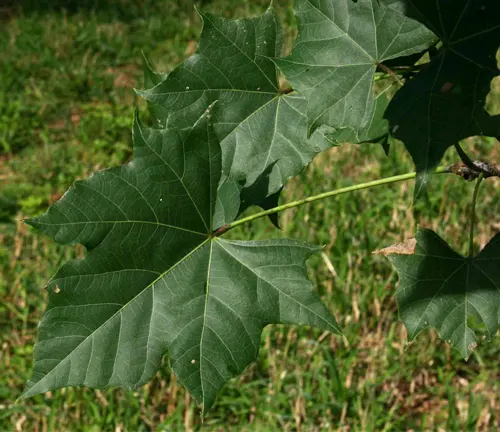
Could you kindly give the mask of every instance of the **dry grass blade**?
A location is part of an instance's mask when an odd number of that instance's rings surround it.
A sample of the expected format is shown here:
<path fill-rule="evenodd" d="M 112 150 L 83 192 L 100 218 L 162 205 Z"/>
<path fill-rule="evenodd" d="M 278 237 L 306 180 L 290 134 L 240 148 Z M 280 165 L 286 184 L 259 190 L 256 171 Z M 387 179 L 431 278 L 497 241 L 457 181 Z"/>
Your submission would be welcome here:
<path fill-rule="evenodd" d="M 381 255 L 387 256 L 392 254 L 405 255 L 411 255 L 415 253 L 416 239 L 412 238 L 402 242 L 394 244 L 385 248 L 379 249 L 372 252 L 372 254 Z"/>

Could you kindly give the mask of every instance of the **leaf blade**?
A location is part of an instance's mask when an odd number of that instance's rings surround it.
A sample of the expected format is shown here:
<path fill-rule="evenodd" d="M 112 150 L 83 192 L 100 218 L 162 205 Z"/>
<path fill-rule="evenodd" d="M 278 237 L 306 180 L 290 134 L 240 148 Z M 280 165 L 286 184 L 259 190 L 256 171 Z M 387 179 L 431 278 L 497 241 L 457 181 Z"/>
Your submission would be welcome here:
<path fill-rule="evenodd" d="M 408 330 L 410 340 L 414 339 L 420 332 L 429 327 L 435 327 L 441 338 L 458 350 L 466 360 L 478 342 L 477 331 L 468 323 L 471 317 L 485 325 L 490 338 L 495 334 L 500 324 L 498 317 L 500 306 L 500 271 L 497 262 L 500 256 L 500 235 L 496 235 L 476 257 L 470 258 L 459 255 L 432 230 L 418 229 L 416 250 L 413 254 L 393 253 L 388 254 L 389 259 L 399 273 L 400 281 L 396 295 L 401 317 Z"/>
<path fill-rule="evenodd" d="M 386 5 L 368 0 L 360 0 L 356 2 L 333 0 L 323 2 L 316 0 L 298 0 L 295 7 L 299 28 L 299 34 L 291 56 L 275 61 L 293 86 L 305 96 L 308 101 L 309 128 L 311 133 L 324 123 L 336 129 L 349 128 L 357 129 L 365 127 L 372 117 L 374 107 L 373 80 L 377 65 L 385 60 L 420 52 L 432 44 L 436 36 L 415 20 L 407 19 L 402 12 L 399 0 Z"/>
<path fill-rule="evenodd" d="M 212 406 L 218 392 L 229 379 L 241 373 L 257 354 L 263 328 L 270 323 L 290 323 L 314 325 L 338 333 L 338 324 L 313 291 L 305 267 L 306 261 L 318 248 L 301 242 L 285 239 L 256 242 L 229 242 L 212 236 L 215 204 L 225 198 L 216 195 L 221 173 L 221 155 L 219 143 L 206 115 L 187 131 L 156 130 L 142 127 L 137 120 L 134 129 L 134 159 L 127 165 L 100 172 L 74 186 L 46 214 L 29 222 L 62 244 L 81 243 L 87 247 L 86 257 L 63 264 L 48 284 L 49 304 L 40 325 L 33 373 L 22 398 L 69 385 L 97 387 L 119 386 L 135 388 L 149 381 L 155 374 L 163 356 L 168 354 L 172 371 L 206 411 Z"/>

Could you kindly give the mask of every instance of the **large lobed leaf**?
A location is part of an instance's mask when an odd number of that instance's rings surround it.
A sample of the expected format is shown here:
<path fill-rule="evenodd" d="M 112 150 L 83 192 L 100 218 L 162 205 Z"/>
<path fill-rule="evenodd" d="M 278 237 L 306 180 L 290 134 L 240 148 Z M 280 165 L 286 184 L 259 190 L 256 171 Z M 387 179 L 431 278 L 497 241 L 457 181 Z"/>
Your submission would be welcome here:
<path fill-rule="evenodd" d="M 45 214 L 27 222 L 62 244 L 82 243 L 89 251 L 84 259 L 71 261 L 62 266 L 48 284 L 49 305 L 39 327 L 39 337 L 35 349 L 35 364 L 33 376 L 28 382 L 24 397 L 67 386 L 122 386 L 134 388 L 148 382 L 155 374 L 163 356 L 167 354 L 173 372 L 206 411 L 213 404 L 217 393 L 231 377 L 238 375 L 257 356 L 262 328 L 271 323 L 306 324 L 339 333 L 337 323 L 314 293 L 306 274 L 305 261 L 317 248 L 298 241 L 285 239 L 256 242 L 225 241 L 212 235 L 214 229 L 213 216 L 221 170 L 220 146 L 206 115 L 186 132 L 168 129 L 148 129 L 135 120 L 133 131 L 134 159 L 127 165 L 98 172 L 85 181 L 79 181 Z"/>
<path fill-rule="evenodd" d="M 306 97 L 308 104 L 308 124 L 312 131 L 325 124 L 335 128 L 350 128 L 356 130 L 366 127 L 372 121 L 374 113 L 374 96 L 373 91 L 374 77 L 378 64 L 386 60 L 421 52 L 435 41 L 435 36 L 422 24 L 405 16 L 403 2 L 394 0 L 385 5 L 375 0 L 297 0 L 294 4 L 300 30 L 291 55 L 276 62 L 296 90 Z"/>
<path fill-rule="evenodd" d="M 166 127 L 189 128 L 211 103 L 218 101 L 210 115 L 222 148 L 222 179 L 218 196 L 224 197 L 224 207 L 220 201 L 216 208 L 215 225 L 220 226 L 234 219 L 240 210 L 240 194 L 245 204 L 260 204 L 270 196 L 279 191 L 287 180 L 302 170 L 318 152 L 331 146 L 332 142 L 320 131 L 308 139 L 307 133 L 306 100 L 298 94 L 284 94 L 280 89 L 276 67 L 270 59 L 280 56 L 282 43 L 282 30 L 275 12 L 270 8 L 262 16 L 252 19 L 230 20 L 199 12 L 204 24 L 197 52 L 170 73 L 165 79 L 149 90 L 138 92 L 156 108 L 161 107 L 168 113 Z"/>
<path fill-rule="evenodd" d="M 500 325 L 500 234 L 496 235 L 476 257 L 464 257 L 453 251 L 447 243 L 431 230 L 418 229 L 415 253 L 392 253 L 387 256 L 398 272 L 400 279 L 398 290 L 396 294 L 401 317 L 408 330 L 409 338 L 413 339 L 423 330 L 430 327 L 436 328 L 441 338 L 458 350 L 466 360 L 477 345 L 478 339 L 476 331 L 478 325 L 483 325 L 489 338 L 495 335 Z"/>
<path fill-rule="evenodd" d="M 386 114 L 393 135 L 404 142 L 414 161 L 418 172 L 416 191 L 416 198 L 424 191 L 430 176 L 441 160 L 447 148 L 465 138 L 476 135 L 500 137 L 500 115 L 490 116 L 484 109 L 485 100 L 490 88 L 491 80 L 500 73 L 497 67 L 496 55 L 500 42 L 500 2 L 496 0 L 471 1 L 467 0 L 403 0 L 407 7 L 406 14 L 423 22 L 440 38 L 442 45 L 426 69 L 404 85 L 391 101 Z"/>

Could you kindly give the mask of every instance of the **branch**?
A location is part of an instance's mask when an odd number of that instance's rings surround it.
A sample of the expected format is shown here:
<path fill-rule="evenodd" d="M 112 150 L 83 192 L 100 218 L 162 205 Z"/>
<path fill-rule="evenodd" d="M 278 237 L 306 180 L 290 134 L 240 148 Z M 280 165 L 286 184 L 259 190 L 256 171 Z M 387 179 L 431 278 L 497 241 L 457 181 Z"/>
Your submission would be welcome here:
<path fill-rule="evenodd" d="M 469 181 L 471 181 L 477 178 L 482 174 L 484 178 L 493 177 L 500 177 L 500 166 L 480 161 L 472 161 L 462 148 L 457 142 L 454 146 L 462 162 L 456 164 L 451 167 L 451 171 Z"/>
<path fill-rule="evenodd" d="M 483 175 L 483 178 L 492 177 L 500 177 L 500 165 L 495 165 L 484 162 L 476 161 L 474 163 L 474 168 L 471 168 L 463 163 L 464 162 L 459 162 L 451 166 L 450 167 L 450 171 L 468 181 L 472 181 L 476 179 L 481 175 Z M 481 167 L 481 171 L 477 170 L 476 167 Z M 488 174 L 484 174 L 486 170 Z"/>

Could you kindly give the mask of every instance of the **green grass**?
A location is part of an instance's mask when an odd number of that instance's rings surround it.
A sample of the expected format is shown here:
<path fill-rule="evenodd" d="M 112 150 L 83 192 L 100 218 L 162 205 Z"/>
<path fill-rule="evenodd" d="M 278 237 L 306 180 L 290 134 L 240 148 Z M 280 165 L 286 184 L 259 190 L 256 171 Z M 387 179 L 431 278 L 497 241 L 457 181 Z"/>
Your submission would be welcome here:
<path fill-rule="evenodd" d="M 131 126 L 134 107 L 139 103 L 131 88 L 142 86 L 141 49 L 159 71 L 168 71 L 193 50 L 201 26 L 190 1 L 132 0 L 74 2 L 66 1 L 45 2 L 18 0 L 15 7 L 0 10 L 0 112 L 0 317 L 1 332 L 0 431 L 145 431 L 180 430 L 303 431 L 500 430 L 500 347 L 498 341 L 480 346 L 466 363 L 432 332 L 423 333 L 408 346 L 393 295 L 398 279 L 385 259 L 370 252 L 414 235 L 416 223 L 433 228 L 462 253 L 467 249 L 467 224 L 473 185 L 449 175 L 434 178 L 428 205 L 415 214 L 411 210 L 412 182 L 357 192 L 288 211 L 280 216 L 283 231 L 278 231 L 265 219 L 230 232 L 231 238 L 263 238 L 289 236 L 325 246 L 324 253 L 310 259 L 310 274 L 316 288 L 335 315 L 347 338 L 343 339 L 309 328 L 270 326 L 265 329 L 258 360 L 222 391 L 215 406 L 201 425 L 199 410 L 164 365 L 152 382 L 135 392 L 118 389 L 64 389 L 15 403 L 32 369 L 32 349 L 36 339 L 36 327 L 46 305 L 45 284 L 61 263 L 84 254 L 81 247 L 61 247 L 22 224 L 22 218 L 40 213 L 61 196 L 73 181 L 102 168 L 126 162 L 131 156 Z M 338 147 L 321 155 L 285 188 L 283 202 L 339 187 L 412 170 L 412 166 L 401 145 L 394 142 L 388 158 L 377 145 Z M 478 204 L 477 247 L 483 246 L 500 227 L 498 204 L 499 179 L 489 179 L 482 187 Z M 229 16 L 244 17 L 264 10 L 268 1 L 213 0 L 202 7 Z M 478 158 L 487 154 L 496 161 L 500 159 L 498 141 L 477 138 L 465 142 L 466 149 Z M 293 14 L 287 0 L 274 1 L 285 23 L 288 37 L 294 32 Z M 447 162 L 457 160 L 450 151 Z M 69 4 L 65 11 L 54 5 Z"/>

